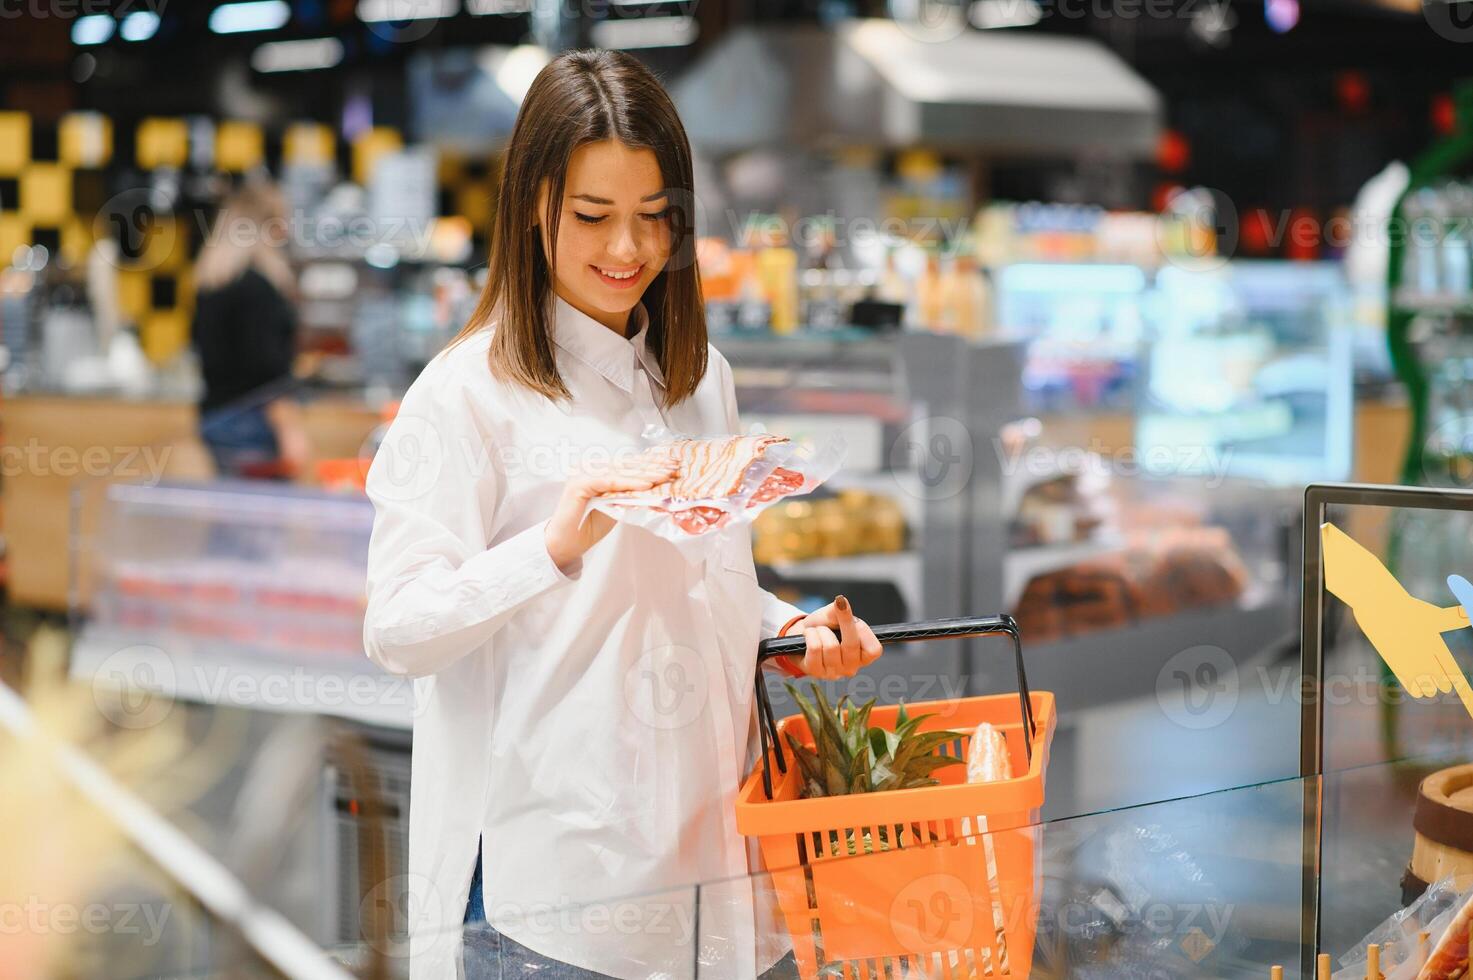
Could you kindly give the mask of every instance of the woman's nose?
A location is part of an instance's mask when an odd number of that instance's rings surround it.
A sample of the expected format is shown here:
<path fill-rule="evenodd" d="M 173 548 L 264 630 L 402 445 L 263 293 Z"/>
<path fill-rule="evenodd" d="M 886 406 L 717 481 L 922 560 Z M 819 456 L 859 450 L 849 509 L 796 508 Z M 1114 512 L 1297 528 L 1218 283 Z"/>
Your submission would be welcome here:
<path fill-rule="evenodd" d="M 608 247 L 609 254 L 615 261 L 630 262 L 636 258 L 639 252 L 639 244 L 633 228 L 627 225 L 620 225 Z"/>

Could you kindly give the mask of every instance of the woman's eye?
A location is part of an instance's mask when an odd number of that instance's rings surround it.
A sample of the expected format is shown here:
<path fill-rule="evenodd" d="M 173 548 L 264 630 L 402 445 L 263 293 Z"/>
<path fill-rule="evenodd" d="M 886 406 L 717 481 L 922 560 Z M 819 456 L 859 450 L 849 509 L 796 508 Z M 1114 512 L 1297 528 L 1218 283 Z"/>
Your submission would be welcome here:
<path fill-rule="evenodd" d="M 642 213 L 640 216 L 649 221 L 662 221 L 669 217 L 670 211 L 668 207 L 658 212 L 650 213 Z"/>
<path fill-rule="evenodd" d="M 603 221 L 605 216 L 589 215 L 575 211 L 574 214 L 576 218 L 580 223 L 592 225 L 597 224 Z"/>

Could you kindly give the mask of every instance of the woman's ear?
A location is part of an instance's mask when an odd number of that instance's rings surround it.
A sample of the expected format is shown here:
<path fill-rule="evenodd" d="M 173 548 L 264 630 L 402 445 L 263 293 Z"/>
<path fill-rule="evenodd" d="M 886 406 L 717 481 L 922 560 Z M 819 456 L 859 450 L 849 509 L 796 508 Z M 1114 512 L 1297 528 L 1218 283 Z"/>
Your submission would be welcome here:
<path fill-rule="evenodd" d="M 543 218 L 548 208 L 548 178 L 543 178 L 539 183 L 537 195 L 530 228 L 539 229 L 543 223 Z"/>

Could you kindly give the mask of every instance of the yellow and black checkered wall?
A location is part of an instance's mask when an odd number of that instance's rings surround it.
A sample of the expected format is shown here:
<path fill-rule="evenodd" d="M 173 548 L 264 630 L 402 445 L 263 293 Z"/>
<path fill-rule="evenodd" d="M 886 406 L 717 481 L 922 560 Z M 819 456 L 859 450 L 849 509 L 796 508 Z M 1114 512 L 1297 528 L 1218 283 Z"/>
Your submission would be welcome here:
<path fill-rule="evenodd" d="M 98 113 L 69 113 L 54 124 L 42 123 L 25 113 L 0 111 L 0 268 L 10 264 L 19 247 L 39 245 L 73 265 L 82 265 L 96 240 L 107 235 L 123 244 L 118 305 L 138 326 L 143 349 L 155 362 L 166 362 L 187 345 L 194 304 L 190 270 L 202 238 L 202 221 L 192 214 L 159 215 L 138 204 L 156 172 L 164 169 L 239 175 L 261 168 L 278 175 L 284 165 L 329 164 L 366 186 L 380 157 L 405 145 L 401 133 L 390 127 L 372 127 L 344 147 L 328 125 L 294 121 L 275 134 L 249 121 L 147 116 L 126 131 Z M 441 153 L 438 172 L 440 217 L 462 216 L 472 228 L 475 254 L 484 255 L 499 175 L 496 159 Z M 136 173 L 121 192 L 113 179 L 120 169 Z"/>

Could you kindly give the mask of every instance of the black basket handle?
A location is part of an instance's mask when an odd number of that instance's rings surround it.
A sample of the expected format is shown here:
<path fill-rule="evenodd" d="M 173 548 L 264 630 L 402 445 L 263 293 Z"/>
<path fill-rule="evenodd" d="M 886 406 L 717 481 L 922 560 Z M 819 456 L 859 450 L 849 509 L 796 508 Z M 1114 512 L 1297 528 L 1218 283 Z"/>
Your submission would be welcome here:
<path fill-rule="evenodd" d="M 1020 633 L 1014 619 L 1008 615 L 981 617 L 962 617 L 872 626 L 872 631 L 881 644 L 1005 634 L 1012 638 L 1025 746 L 1026 758 L 1031 766 L 1034 719 L 1023 659 Z M 772 799 L 772 781 L 768 764 L 769 746 L 773 752 L 780 772 L 787 773 L 785 753 L 780 741 L 774 713 L 761 672 L 761 665 L 771 658 L 806 653 L 806 639 L 800 634 L 763 639 L 759 643 L 757 653 L 756 692 L 764 788 L 768 800 Z"/>

